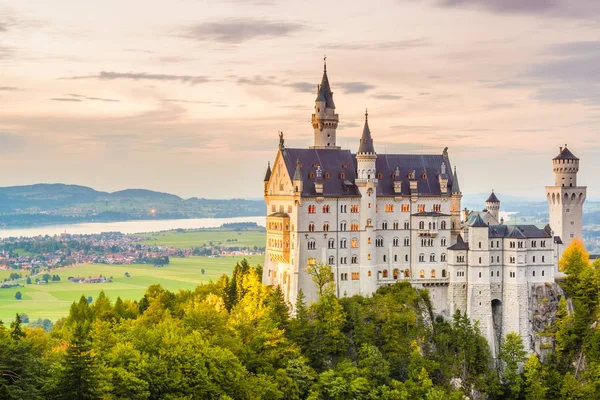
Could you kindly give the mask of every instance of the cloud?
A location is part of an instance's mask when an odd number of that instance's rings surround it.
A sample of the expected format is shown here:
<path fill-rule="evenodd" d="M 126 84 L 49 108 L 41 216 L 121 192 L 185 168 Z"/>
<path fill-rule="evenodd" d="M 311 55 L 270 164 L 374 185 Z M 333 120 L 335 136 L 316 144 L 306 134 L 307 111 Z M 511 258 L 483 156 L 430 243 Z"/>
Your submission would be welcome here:
<path fill-rule="evenodd" d="M 390 94 L 376 94 L 378 95 L 374 95 L 370 96 L 372 97 L 379 100 L 398 100 L 403 98 L 404 97 L 400 95 Z"/>
<path fill-rule="evenodd" d="M 82 102 L 83 100 L 75 98 L 50 98 L 49 100 L 53 101 L 66 102 Z"/>
<path fill-rule="evenodd" d="M 143 72 L 127 72 L 125 73 L 109 71 L 102 71 L 95 75 L 78 76 L 70 77 L 64 77 L 59 79 L 77 80 L 80 79 L 89 79 L 110 80 L 125 79 L 138 81 L 139 80 L 170 81 L 178 81 L 193 85 L 205 83 L 211 81 L 209 77 L 203 76 L 180 75 L 162 74 L 154 74 Z"/>
<path fill-rule="evenodd" d="M 559 43 L 551 45 L 546 49 L 545 54 L 563 56 L 568 56 L 579 55 L 583 56 L 588 55 L 591 53 L 600 53 L 600 41 L 577 41 L 573 42 L 569 42 Z"/>
<path fill-rule="evenodd" d="M 160 101 L 170 103 L 195 104 L 199 104 L 210 105 L 217 107 L 224 107 L 228 106 L 222 103 L 207 101 L 188 100 L 180 99 L 163 99 Z"/>
<path fill-rule="evenodd" d="M 293 22 L 251 18 L 239 18 L 235 19 L 229 19 L 225 21 L 207 22 L 188 27 L 184 32 L 183 36 L 194 40 L 236 44 L 255 39 L 262 39 L 275 38 L 287 36 L 305 29 L 304 25 L 299 23 Z"/>
<path fill-rule="evenodd" d="M 287 86 L 294 89 L 295 91 L 300 92 L 308 92 L 308 93 L 312 92 L 316 92 L 316 84 L 307 82 L 296 82 L 294 83 L 290 83 L 285 86 Z"/>
<path fill-rule="evenodd" d="M 340 130 L 356 128 L 360 127 L 363 125 L 353 122 L 342 122 L 338 124 L 338 128 L 336 129 Z"/>
<path fill-rule="evenodd" d="M 423 37 L 419 38 L 396 41 L 362 42 L 364 43 L 328 43 L 320 46 L 325 49 L 336 50 L 375 50 L 379 51 L 386 50 L 404 50 L 421 47 L 430 46 L 431 42 L 429 38 Z"/>
<path fill-rule="evenodd" d="M 356 93 L 363 93 L 367 91 L 376 87 L 376 86 L 362 82 L 342 82 L 336 85 L 340 87 L 341 87 L 344 92 L 345 93 L 349 94 Z"/>
<path fill-rule="evenodd" d="M 120 102 L 120 100 L 106 98 L 94 97 L 90 97 L 83 95 L 79 94 L 75 94 L 69 93 L 71 94 L 65 94 L 65 96 L 70 96 L 68 97 L 76 98 L 82 100 L 100 101 L 105 102 Z"/>
<path fill-rule="evenodd" d="M 494 88 L 507 89 L 524 87 L 528 87 L 535 86 L 535 84 L 530 82 L 512 81 L 499 81 L 501 82 L 497 82 L 491 83 L 486 85 L 487 88 Z"/>
<path fill-rule="evenodd" d="M 0 91 L 15 91 L 20 90 L 16 87 L 6 86 L 0 86 Z"/>
<path fill-rule="evenodd" d="M 14 134 L 7 132 L 0 131 L 0 154 L 6 154 L 16 152 L 20 150 L 23 146 L 25 142 L 23 138 Z"/>
<path fill-rule="evenodd" d="M 498 14 L 527 14 L 539 16 L 561 17 L 568 18 L 596 18 L 600 13 L 600 4 L 595 0 L 484 0 L 437 0 L 437 5 L 448 8 L 474 8 Z"/>
<path fill-rule="evenodd" d="M 307 82 L 292 82 L 282 81 L 278 80 L 275 76 L 266 76 L 256 75 L 252 77 L 233 77 L 237 84 L 241 85 L 262 86 L 276 86 L 292 88 L 295 92 L 309 93 L 316 92 L 316 84 Z"/>

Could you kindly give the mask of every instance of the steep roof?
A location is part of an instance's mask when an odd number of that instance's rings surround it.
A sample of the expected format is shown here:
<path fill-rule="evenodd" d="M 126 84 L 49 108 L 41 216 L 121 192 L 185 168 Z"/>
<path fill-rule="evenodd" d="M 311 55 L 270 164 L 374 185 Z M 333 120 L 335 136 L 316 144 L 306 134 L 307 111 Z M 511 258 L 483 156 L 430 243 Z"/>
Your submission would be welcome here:
<path fill-rule="evenodd" d="M 270 179 L 272 171 L 271 170 L 270 165 L 270 161 L 268 165 L 268 166 L 264 180 L 266 182 L 268 182 Z"/>
<path fill-rule="evenodd" d="M 488 226 L 483 220 L 479 214 L 477 214 L 473 221 L 470 224 L 471 227 L 488 227 Z"/>
<path fill-rule="evenodd" d="M 487 202 L 492 203 L 500 203 L 499 199 L 496 196 L 493 190 L 491 194 L 486 201 L 487 204 Z"/>
<path fill-rule="evenodd" d="M 324 69 L 322 80 L 319 86 L 318 93 L 316 101 L 325 101 L 325 108 L 331 108 L 335 109 L 335 105 L 333 99 L 333 93 L 331 90 L 327 74 L 326 67 Z"/>
<path fill-rule="evenodd" d="M 458 235 L 457 240 L 457 242 L 453 245 L 449 247 L 448 246 L 448 250 L 469 250 L 469 247 L 468 243 L 465 243 L 461 235 Z"/>
<path fill-rule="evenodd" d="M 489 238 L 503 238 L 507 237 L 520 239 L 529 238 L 549 238 L 553 237 L 545 230 L 541 229 L 534 225 L 489 225 Z"/>
<path fill-rule="evenodd" d="M 373 141 L 368 123 L 368 114 L 369 113 L 365 112 L 365 120 L 363 132 L 361 137 L 360 142 L 359 148 L 357 154 L 364 153 L 368 153 L 372 154 L 375 153 Z"/>
<path fill-rule="evenodd" d="M 459 181 L 458 180 L 456 168 L 455 166 L 454 171 L 453 178 L 453 182 L 451 186 L 452 188 L 452 193 L 460 193 Z"/>
<path fill-rule="evenodd" d="M 360 196 L 358 189 L 354 184 L 356 177 L 356 167 L 354 158 L 349 150 L 335 149 L 312 149 L 286 148 L 282 150 L 282 155 L 287 169 L 290 176 L 294 176 L 294 180 L 298 179 L 303 181 L 302 196 L 318 196 L 331 197 Z M 314 187 L 314 183 L 316 179 L 318 165 L 322 170 L 323 194 L 317 194 Z"/>
<path fill-rule="evenodd" d="M 438 175 L 441 170 L 441 166 L 444 161 L 448 168 L 450 164 L 448 158 L 442 155 L 399 154 L 378 154 L 376 161 L 376 169 L 378 174 L 382 173 L 377 188 L 377 196 L 399 196 L 394 190 L 394 181 L 401 181 L 402 195 L 406 196 L 410 195 L 410 183 L 407 175 L 414 170 L 417 183 L 417 191 L 419 195 L 427 195 L 438 196 L 442 195 Z M 449 187 L 453 185 L 454 179 L 449 179 L 448 183 Z M 398 170 L 398 174 L 394 173 Z"/>
<path fill-rule="evenodd" d="M 578 160 L 580 159 L 573 154 L 568 148 L 567 149 L 566 143 L 564 148 L 560 147 L 560 153 L 552 160 Z"/>

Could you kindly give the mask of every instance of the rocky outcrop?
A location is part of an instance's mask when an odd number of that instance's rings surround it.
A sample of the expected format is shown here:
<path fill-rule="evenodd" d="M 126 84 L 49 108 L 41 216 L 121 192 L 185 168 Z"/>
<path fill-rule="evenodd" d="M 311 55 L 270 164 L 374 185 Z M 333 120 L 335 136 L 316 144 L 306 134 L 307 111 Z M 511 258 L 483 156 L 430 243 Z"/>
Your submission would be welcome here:
<path fill-rule="evenodd" d="M 552 329 L 555 323 L 560 298 L 564 297 L 564 293 L 558 284 L 554 283 L 541 283 L 530 286 L 529 306 L 529 316 L 532 350 L 539 356 L 541 360 L 545 360 L 555 347 L 555 338 Z"/>

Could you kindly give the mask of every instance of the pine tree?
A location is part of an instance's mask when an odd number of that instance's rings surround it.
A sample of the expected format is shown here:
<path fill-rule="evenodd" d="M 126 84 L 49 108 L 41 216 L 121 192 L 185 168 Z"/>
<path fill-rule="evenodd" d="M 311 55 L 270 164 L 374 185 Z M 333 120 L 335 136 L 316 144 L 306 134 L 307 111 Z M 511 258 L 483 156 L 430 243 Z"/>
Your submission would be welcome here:
<path fill-rule="evenodd" d="M 58 392 L 61 398 L 66 399 L 87 400 L 99 398 L 97 389 L 98 385 L 98 380 L 96 358 L 93 352 L 89 338 L 89 324 L 86 320 L 77 323 L 72 330 L 72 336 L 67 348 L 62 364 L 63 369 L 62 374 L 58 382 Z"/>
<path fill-rule="evenodd" d="M 25 332 L 23 332 L 21 325 L 22 325 L 22 321 L 21 317 L 19 313 L 17 313 L 16 316 L 15 321 L 12 322 L 10 328 L 10 334 L 11 338 L 15 340 L 19 340 L 25 337 L 26 336 Z"/>

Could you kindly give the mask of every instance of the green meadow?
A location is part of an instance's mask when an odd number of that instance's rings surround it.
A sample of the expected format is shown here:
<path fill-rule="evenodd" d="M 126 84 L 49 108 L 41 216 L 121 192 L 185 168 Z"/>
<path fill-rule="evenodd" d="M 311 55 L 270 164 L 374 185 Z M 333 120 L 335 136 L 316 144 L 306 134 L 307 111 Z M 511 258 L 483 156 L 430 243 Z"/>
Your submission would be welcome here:
<path fill-rule="evenodd" d="M 139 300 L 143 295 L 147 287 L 153 284 L 158 284 L 171 291 L 182 289 L 193 289 L 199 284 L 217 279 L 223 274 L 230 274 L 235 264 L 245 258 L 253 265 L 263 264 L 264 256 L 250 256 L 252 257 L 233 257 L 211 258 L 205 257 L 171 258 L 170 264 L 159 269 L 147 264 L 119 265 L 91 264 L 57 269 L 50 274 L 58 274 L 61 278 L 61 282 L 50 282 L 45 285 L 25 284 L 25 278 L 19 282 L 25 287 L 6 289 L 0 289 L 0 319 L 5 322 L 12 321 L 16 313 L 26 313 L 32 321 L 41 318 L 47 318 L 53 321 L 67 315 L 71 304 L 82 296 L 96 298 L 102 289 L 113 302 L 119 296 L 123 299 Z M 98 276 L 113 277 L 113 283 L 73 283 L 68 281 L 68 277 L 73 276 Z M 22 300 L 16 300 L 14 294 L 19 290 L 22 294 Z M 129 278 L 124 277 L 126 272 L 130 274 Z M 205 273 L 200 273 L 203 268 Z"/>
<path fill-rule="evenodd" d="M 238 246 L 242 247 L 247 246 L 251 247 L 255 246 L 260 247 L 264 247 L 266 240 L 266 232 L 258 230 L 234 231 L 230 229 L 218 228 L 209 228 L 211 229 L 189 230 L 180 231 L 174 230 L 163 232 L 158 232 L 138 235 L 147 237 L 151 239 L 142 243 L 153 245 L 169 246 L 177 248 L 187 248 L 200 247 L 204 244 Z"/>

